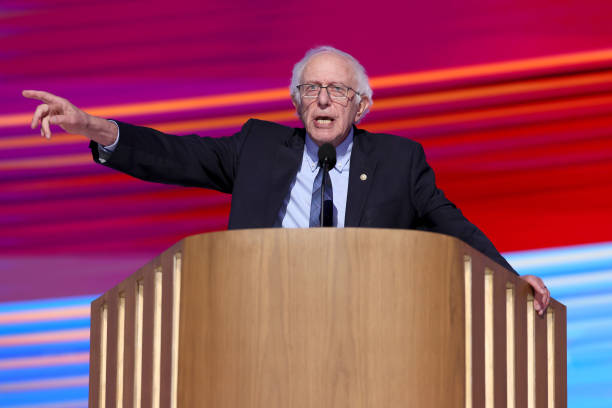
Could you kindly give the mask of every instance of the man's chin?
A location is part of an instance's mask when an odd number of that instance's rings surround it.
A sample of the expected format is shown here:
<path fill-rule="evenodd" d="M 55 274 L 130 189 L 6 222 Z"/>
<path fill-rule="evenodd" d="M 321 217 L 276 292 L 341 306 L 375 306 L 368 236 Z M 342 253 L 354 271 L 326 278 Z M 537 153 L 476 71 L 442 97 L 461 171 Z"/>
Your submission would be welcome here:
<path fill-rule="evenodd" d="M 329 143 L 333 144 L 337 141 L 340 136 L 337 131 L 335 133 L 332 129 L 326 130 L 328 129 L 319 129 L 315 128 L 308 132 L 310 136 L 315 143 L 320 146 L 325 143 Z"/>

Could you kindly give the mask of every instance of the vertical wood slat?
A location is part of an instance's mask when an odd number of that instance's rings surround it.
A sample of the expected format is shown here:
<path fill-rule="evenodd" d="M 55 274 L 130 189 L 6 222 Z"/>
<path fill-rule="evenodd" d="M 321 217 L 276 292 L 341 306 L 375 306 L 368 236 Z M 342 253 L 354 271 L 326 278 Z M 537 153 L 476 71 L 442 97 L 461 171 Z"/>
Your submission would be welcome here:
<path fill-rule="evenodd" d="M 554 408 L 555 404 L 555 338 L 554 340 L 555 321 L 554 310 L 550 307 L 546 314 L 547 336 L 546 334 L 547 346 L 547 385 L 548 401 L 547 408 Z"/>
<path fill-rule="evenodd" d="M 494 407 L 498 408 L 502 408 L 507 406 L 508 363 L 507 359 L 508 341 L 507 331 L 508 329 L 508 320 L 513 322 L 512 316 L 509 319 L 506 311 L 507 303 L 507 289 L 508 281 L 506 275 L 500 271 L 495 270 L 496 266 L 492 264 L 490 267 L 493 279 L 493 324 L 494 346 Z"/>
<path fill-rule="evenodd" d="M 171 382 L 170 387 L 170 408 L 176 408 L 178 405 L 178 368 L 179 346 L 180 299 L 182 264 L 182 254 L 179 252 L 173 256 L 172 275 L 172 325 L 171 348 L 171 359 L 170 378 Z"/>
<path fill-rule="evenodd" d="M 161 306 L 160 313 L 161 321 L 160 332 L 161 336 L 159 344 L 160 348 L 159 371 L 160 376 L 159 383 L 159 406 L 164 407 L 172 407 L 172 389 L 173 355 L 173 350 L 176 341 L 173 332 L 175 324 L 178 325 L 178 321 L 175 317 L 174 306 L 179 302 L 179 295 L 176 291 L 176 261 L 177 253 L 172 252 L 166 256 L 163 256 L 161 260 L 161 280 Z"/>
<path fill-rule="evenodd" d="M 99 376 L 98 405 L 100 407 L 106 407 L 107 370 L 108 350 L 108 306 L 105 302 L 100 308 L 98 312 L 100 315 L 100 347 L 98 359 L 100 363 Z"/>
<path fill-rule="evenodd" d="M 511 283 L 507 283 L 506 286 L 506 367 L 506 393 L 507 397 L 506 404 L 507 408 L 516 408 L 516 354 L 515 349 L 516 345 L 515 320 L 515 286 Z"/>
<path fill-rule="evenodd" d="M 99 407 L 100 370 L 100 350 L 101 346 L 100 342 L 101 336 L 101 319 L 100 306 L 102 302 L 101 297 L 92 302 L 90 310 L 91 319 L 90 322 L 90 334 L 89 377 L 89 408 L 95 408 Z"/>
<path fill-rule="evenodd" d="M 153 358 L 154 336 L 154 313 L 155 291 L 155 276 L 154 269 L 158 266 L 156 261 L 154 266 L 151 263 L 143 275 L 143 295 L 142 354 L 141 395 L 141 406 L 149 408 L 153 406 Z"/>
<path fill-rule="evenodd" d="M 496 271 L 497 264 L 486 262 L 481 266 L 483 271 L 482 275 L 484 307 L 484 364 L 485 370 L 483 380 L 483 385 L 485 396 L 484 407 L 502 407 L 514 404 L 514 394 L 508 395 L 508 388 L 515 389 L 514 380 L 515 363 L 508 364 L 508 359 L 514 359 L 514 336 L 508 338 L 506 331 L 514 333 L 514 313 L 513 301 L 514 293 L 511 287 L 508 294 L 508 277 L 503 271 Z M 506 313 L 507 302 L 510 302 L 510 314 Z M 508 379 L 511 374 L 512 380 Z"/>
<path fill-rule="evenodd" d="M 132 379 L 133 377 L 133 382 L 132 403 L 134 408 L 140 408 L 142 405 L 142 382 L 143 372 L 142 365 L 143 361 L 144 311 L 144 279 L 140 278 L 136 283 L 135 288 L 134 329 L 135 334 L 133 346 L 134 352 L 134 361 Z"/>
<path fill-rule="evenodd" d="M 125 321 L 124 352 L 124 360 L 123 399 L 123 405 L 127 407 L 133 407 L 134 397 L 134 383 L 135 359 L 136 351 L 134 346 L 136 341 L 136 311 L 137 297 L 136 278 L 133 274 L 121 287 L 121 289 L 125 295 Z"/>
<path fill-rule="evenodd" d="M 535 357 L 536 349 L 536 338 L 534 300 L 532 295 L 530 294 L 527 299 L 526 306 L 527 340 L 527 408 L 536 408 L 536 355 Z"/>
<path fill-rule="evenodd" d="M 486 402 L 485 383 L 485 298 L 484 294 L 485 284 L 485 267 L 481 257 L 476 257 L 472 256 L 472 368 L 472 384 L 473 394 L 472 399 L 473 403 L 473 407 L 485 407 Z"/>
<path fill-rule="evenodd" d="M 566 357 L 567 353 L 566 349 L 567 345 L 566 309 L 562 307 L 556 307 L 555 310 L 555 349 L 555 397 L 556 407 L 563 408 L 567 407 L 567 361 Z"/>
<path fill-rule="evenodd" d="M 162 269 L 160 267 L 155 269 L 153 283 L 154 288 L 153 293 L 153 319 L 152 356 L 151 375 L 152 379 L 151 390 L 151 408 L 159 408 L 160 406 L 161 352 L 162 308 Z"/>
<path fill-rule="evenodd" d="M 116 337 L 117 347 L 116 372 L 116 382 L 115 399 L 117 408 L 123 408 L 124 371 L 125 351 L 125 314 L 126 302 L 125 295 L 122 291 L 118 297 L 118 308 L 117 315 L 118 313 Z"/>
<path fill-rule="evenodd" d="M 484 359 L 485 373 L 484 371 L 485 405 L 486 408 L 493 408 L 495 395 L 494 390 L 495 373 L 494 348 L 494 301 L 493 278 L 493 272 L 489 269 L 485 267 L 484 276 Z"/>
<path fill-rule="evenodd" d="M 473 367 L 472 363 L 473 359 L 472 352 L 473 347 L 472 344 L 472 305 L 471 301 L 472 297 L 472 266 L 471 257 L 465 254 L 464 259 L 464 289 L 465 311 L 465 378 L 465 408 L 472 408 L 473 404 L 472 395 L 473 391 L 472 378 Z"/>
<path fill-rule="evenodd" d="M 527 314 L 529 290 L 525 285 L 517 285 L 515 288 L 515 346 L 515 388 L 516 386 L 515 401 L 517 407 L 528 407 L 528 333 Z"/>
<path fill-rule="evenodd" d="M 116 399 L 116 385 L 117 361 L 117 346 L 116 335 L 118 324 L 118 307 L 119 299 L 117 286 L 108 292 L 105 297 L 105 302 L 107 309 L 107 324 L 106 347 L 107 351 L 106 362 L 106 388 L 105 393 L 106 407 L 115 407 Z"/>

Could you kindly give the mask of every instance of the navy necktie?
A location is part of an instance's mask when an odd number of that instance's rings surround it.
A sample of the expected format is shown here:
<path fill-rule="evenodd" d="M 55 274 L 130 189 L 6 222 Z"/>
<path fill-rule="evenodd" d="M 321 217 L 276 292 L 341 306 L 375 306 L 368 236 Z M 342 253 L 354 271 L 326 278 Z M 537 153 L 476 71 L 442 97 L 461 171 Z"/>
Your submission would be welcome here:
<path fill-rule="evenodd" d="M 321 193 L 323 174 L 325 173 L 325 182 L 324 203 L 323 202 L 324 210 L 324 226 L 334 226 L 333 217 L 333 196 L 331 180 L 328 172 L 323 171 L 321 167 L 313 183 L 312 197 L 310 213 L 310 227 L 320 227 L 321 199 Z"/>

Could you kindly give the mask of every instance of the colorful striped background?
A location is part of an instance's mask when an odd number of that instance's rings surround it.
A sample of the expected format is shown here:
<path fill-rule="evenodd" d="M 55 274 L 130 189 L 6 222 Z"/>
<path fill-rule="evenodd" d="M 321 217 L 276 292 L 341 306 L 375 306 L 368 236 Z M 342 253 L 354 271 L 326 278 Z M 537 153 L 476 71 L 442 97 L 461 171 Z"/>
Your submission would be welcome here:
<path fill-rule="evenodd" d="M 0 302 L 0 352 L 0 406 L 84 406 L 87 396 L 88 302 L 186 235 L 226 228 L 230 196 L 209 191 L 145 183 L 93 164 L 83 137 L 62 134 L 59 128 L 49 142 L 27 127 L 36 104 L 19 96 L 22 89 L 43 89 L 62 95 L 91 113 L 154 127 L 175 134 L 227 135 L 235 132 L 249 116 L 299 126 L 288 97 L 289 74 L 293 65 L 309 47 L 328 43 L 354 54 L 368 69 L 374 91 L 374 107 L 361 126 L 371 131 L 394 133 L 421 141 L 438 177 L 438 184 L 474 223 L 486 232 L 520 272 L 544 276 L 555 297 L 568 305 L 569 406 L 612 407 L 611 341 L 612 199 L 612 28 L 608 21 L 612 4 L 604 0 L 567 1 L 477 0 L 418 3 L 323 1 L 300 2 L 244 1 L 139 1 L 11 0 L 0 3 Z"/>

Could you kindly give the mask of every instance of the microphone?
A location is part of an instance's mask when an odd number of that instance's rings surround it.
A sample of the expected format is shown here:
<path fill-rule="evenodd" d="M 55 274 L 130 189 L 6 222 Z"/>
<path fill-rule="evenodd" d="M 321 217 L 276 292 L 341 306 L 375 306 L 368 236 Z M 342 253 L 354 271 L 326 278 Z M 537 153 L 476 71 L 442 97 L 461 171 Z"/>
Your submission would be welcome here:
<path fill-rule="evenodd" d="M 337 160 L 336 157 L 336 151 L 333 145 L 329 143 L 324 143 L 326 144 L 321 145 L 318 151 L 319 165 L 328 171 L 335 166 Z"/>
<path fill-rule="evenodd" d="M 325 201 L 325 181 L 329 176 L 328 174 L 329 170 L 335 166 L 337 160 L 336 155 L 336 151 L 333 145 L 329 143 L 325 143 L 319 147 L 318 151 L 319 165 L 323 171 L 323 174 L 321 188 L 321 203 L 320 226 L 327 227 L 333 226 L 333 201 L 329 200 Z"/>

